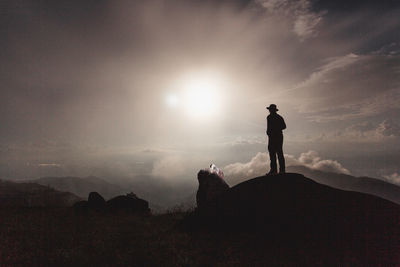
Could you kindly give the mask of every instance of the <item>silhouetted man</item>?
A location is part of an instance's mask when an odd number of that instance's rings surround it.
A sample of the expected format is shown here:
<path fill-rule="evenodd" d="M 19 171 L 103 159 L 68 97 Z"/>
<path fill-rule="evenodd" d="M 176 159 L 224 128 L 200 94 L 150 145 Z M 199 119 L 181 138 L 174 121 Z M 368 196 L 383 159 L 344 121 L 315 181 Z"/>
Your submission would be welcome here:
<path fill-rule="evenodd" d="M 280 173 L 285 173 L 285 161 L 283 153 L 283 135 L 282 130 L 286 129 L 286 125 L 283 118 L 279 115 L 277 113 L 278 110 L 276 104 L 272 104 L 267 108 L 271 114 L 267 116 L 267 130 L 266 132 L 269 138 L 268 144 L 268 148 L 270 159 L 270 172 L 266 175 L 273 174 L 277 174 L 277 168 L 276 155 L 278 155 L 279 165 L 280 169 Z"/>

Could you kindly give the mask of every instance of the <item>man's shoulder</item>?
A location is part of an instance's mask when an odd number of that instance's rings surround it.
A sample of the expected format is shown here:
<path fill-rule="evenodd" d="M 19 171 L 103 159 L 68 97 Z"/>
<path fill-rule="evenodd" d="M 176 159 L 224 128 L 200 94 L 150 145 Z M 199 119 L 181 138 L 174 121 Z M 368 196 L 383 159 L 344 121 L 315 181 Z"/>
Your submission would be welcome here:
<path fill-rule="evenodd" d="M 282 118 L 279 114 L 275 113 L 274 114 L 270 114 L 267 116 L 267 120 L 269 118 Z"/>

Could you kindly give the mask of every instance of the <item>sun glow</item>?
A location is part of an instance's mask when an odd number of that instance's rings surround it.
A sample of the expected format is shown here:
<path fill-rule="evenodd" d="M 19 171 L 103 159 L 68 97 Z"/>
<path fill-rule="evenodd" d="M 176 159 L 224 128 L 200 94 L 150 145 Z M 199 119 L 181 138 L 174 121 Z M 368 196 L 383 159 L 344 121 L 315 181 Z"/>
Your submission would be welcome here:
<path fill-rule="evenodd" d="M 166 101 L 167 105 L 171 107 L 175 107 L 178 106 L 179 102 L 179 98 L 175 95 L 173 94 L 171 94 L 167 96 Z"/>
<path fill-rule="evenodd" d="M 200 73 L 192 73 L 189 75 L 184 75 L 169 89 L 170 93 L 166 95 L 165 102 L 168 107 L 178 110 L 189 117 L 189 118 L 198 120 L 207 119 L 211 117 L 214 119 L 218 117 L 221 113 L 224 101 L 223 94 L 225 90 L 222 76 L 215 73 L 202 72 Z"/>
<path fill-rule="evenodd" d="M 197 75 L 191 76 L 184 80 L 183 85 L 183 98 L 185 113 L 192 117 L 199 118 L 206 118 L 212 116 L 218 115 L 221 105 L 221 95 L 222 85 L 220 80 L 213 76 L 209 75 Z"/>

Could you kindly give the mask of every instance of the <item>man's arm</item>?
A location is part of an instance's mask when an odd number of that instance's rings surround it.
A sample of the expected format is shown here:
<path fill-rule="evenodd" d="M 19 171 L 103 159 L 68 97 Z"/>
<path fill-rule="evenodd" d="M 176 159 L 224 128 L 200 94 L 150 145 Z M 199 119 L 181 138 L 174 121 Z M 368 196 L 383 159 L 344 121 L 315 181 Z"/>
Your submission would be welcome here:
<path fill-rule="evenodd" d="M 267 118 L 267 131 L 266 132 L 269 137 L 271 133 L 270 122 L 269 115 Z"/>
<path fill-rule="evenodd" d="M 286 125 L 284 120 L 282 116 L 281 119 L 282 123 L 281 127 L 282 125 L 282 130 L 286 129 Z"/>

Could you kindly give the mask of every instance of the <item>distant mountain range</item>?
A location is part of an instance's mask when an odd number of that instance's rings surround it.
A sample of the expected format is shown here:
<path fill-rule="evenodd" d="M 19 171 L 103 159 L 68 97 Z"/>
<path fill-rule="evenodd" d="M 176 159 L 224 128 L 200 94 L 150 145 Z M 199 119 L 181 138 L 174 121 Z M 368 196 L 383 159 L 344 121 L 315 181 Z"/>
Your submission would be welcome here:
<path fill-rule="evenodd" d="M 46 187 L 50 187 L 56 190 L 66 192 L 70 192 L 81 198 L 86 199 L 89 193 L 95 191 L 101 194 L 105 199 L 109 199 L 118 195 L 124 195 L 132 191 L 139 196 L 150 202 L 151 208 L 160 211 L 166 208 L 181 204 L 185 207 L 192 207 L 195 202 L 195 196 L 196 188 L 175 188 L 168 184 L 159 183 L 150 177 L 139 177 L 133 180 L 116 180 L 118 184 L 111 183 L 101 178 L 93 176 L 87 177 L 44 177 L 37 179 L 29 180 L 29 182 L 39 184 Z M 349 175 L 313 170 L 303 166 L 293 166 L 286 168 L 291 172 L 300 173 L 319 183 L 344 190 L 360 192 L 374 195 L 391 201 L 400 204 L 400 187 L 382 180 L 366 177 L 356 177 Z M 194 192 L 190 193 L 191 189 Z"/>
<path fill-rule="evenodd" d="M 100 193 L 105 199 L 109 199 L 118 195 L 124 195 L 129 192 L 125 189 L 120 186 L 110 183 L 100 178 L 93 176 L 89 176 L 84 178 L 78 177 L 43 177 L 38 179 L 30 180 L 30 182 L 36 183 L 42 185 L 51 187 L 57 190 L 69 192 L 73 193 L 82 198 L 87 198 L 90 192 L 94 191 Z"/>
<path fill-rule="evenodd" d="M 373 178 L 365 177 L 355 177 L 350 175 L 327 172 L 320 171 L 311 169 L 303 166 L 292 166 L 287 168 L 290 172 L 300 173 L 309 178 L 319 183 L 343 190 L 360 192 L 374 195 L 389 200 L 398 204 L 400 204 L 400 187 L 382 180 Z"/>
<path fill-rule="evenodd" d="M 71 192 L 61 192 L 50 187 L 41 185 L 34 183 L 19 183 L 8 181 L 0 180 L 0 207 L 59 207 L 70 206 L 74 203 L 82 199 Z"/>
<path fill-rule="evenodd" d="M 161 194 L 167 194 L 168 188 L 160 188 L 160 186 L 153 183 L 149 184 L 149 179 L 145 180 L 143 178 L 135 183 L 127 181 L 122 182 L 118 179 L 118 184 L 111 183 L 101 178 L 93 176 L 86 177 L 44 177 L 28 181 L 53 188 L 62 191 L 70 192 L 86 200 L 90 192 L 97 192 L 107 200 L 119 195 L 125 195 L 128 193 L 132 192 L 143 198 L 149 202 L 150 207 L 153 212 L 159 212 L 163 211 L 167 208 L 167 204 L 161 205 L 162 201 L 157 201 Z M 147 191 L 143 189 L 147 187 Z"/>

